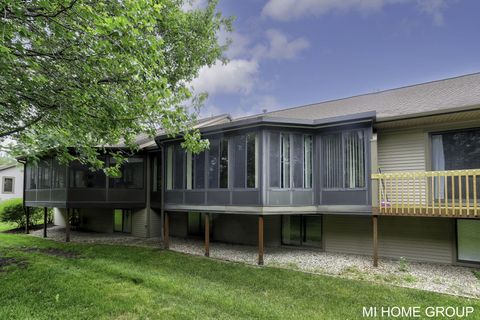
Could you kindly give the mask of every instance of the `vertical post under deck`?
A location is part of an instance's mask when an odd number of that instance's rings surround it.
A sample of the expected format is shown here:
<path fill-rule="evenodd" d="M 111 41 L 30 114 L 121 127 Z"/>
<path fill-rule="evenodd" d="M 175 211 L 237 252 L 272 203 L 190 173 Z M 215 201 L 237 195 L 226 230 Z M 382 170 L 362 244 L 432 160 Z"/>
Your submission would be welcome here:
<path fill-rule="evenodd" d="M 70 210 L 68 207 L 66 212 L 66 216 L 65 227 L 66 225 L 65 232 L 65 242 L 70 242 Z"/>
<path fill-rule="evenodd" d="M 43 237 L 46 238 L 47 238 L 47 228 L 48 212 L 48 208 L 46 207 L 44 207 L 44 224 Z"/>
<path fill-rule="evenodd" d="M 205 256 L 208 257 L 210 256 L 209 243 L 210 245 L 210 228 L 209 224 L 210 220 L 210 215 L 209 213 L 205 213 L 205 218 L 204 216 L 205 222 Z"/>
<path fill-rule="evenodd" d="M 258 224 L 258 265 L 263 265 L 264 263 L 264 217 L 263 215 L 259 215 Z"/>
<path fill-rule="evenodd" d="M 169 249 L 169 214 L 170 213 L 166 212 L 164 214 L 164 247 L 165 249 Z"/>
<path fill-rule="evenodd" d="M 373 265 L 374 267 L 378 267 L 378 217 L 377 215 L 373 215 L 372 217 L 373 221 Z"/>

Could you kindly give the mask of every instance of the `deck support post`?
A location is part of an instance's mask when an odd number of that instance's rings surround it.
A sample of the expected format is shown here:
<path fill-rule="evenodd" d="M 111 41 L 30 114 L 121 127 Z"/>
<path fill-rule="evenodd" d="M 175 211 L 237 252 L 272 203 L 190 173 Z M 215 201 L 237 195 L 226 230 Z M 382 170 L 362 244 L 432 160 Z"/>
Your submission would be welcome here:
<path fill-rule="evenodd" d="M 264 216 L 259 214 L 258 219 L 258 265 L 263 265 L 264 263 Z"/>
<path fill-rule="evenodd" d="M 48 212 L 48 208 L 46 207 L 44 207 L 44 224 L 43 237 L 46 238 L 47 238 L 47 228 Z"/>
<path fill-rule="evenodd" d="M 29 234 L 29 230 L 30 216 L 30 209 L 29 207 L 25 207 L 25 214 L 26 218 L 25 229 L 25 233 L 28 234 Z"/>
<path fill-rule="evenodd" d="M 70 242 L 70 210 L 68 207 L 66 210 L 65 228 L 65 242 Z"/>
<path fill-rule="evenodd" d="M 374 267 L 378 267 L 378 215 L 374 215 L 372 216 L 373 222 L 373 265 Z"/>
<path fill-rule="evenodd" d="M 208 257 L 210 256 L 210 252 L 209 248 L 210 244 L 210 221 L 210 213 L 205 213 L 204 216 L 205 231 L 204 229 L 205 235 L 204 234 L 205 239 L 205 256 Z"/>
<path fill-rule="evenodd" d="M 164 236 L 163 240 L 164 244 L 164 249 L 169 249 L 169 214 L 166 210 L 164 213 L 164 232 L 163 236 Z"/>

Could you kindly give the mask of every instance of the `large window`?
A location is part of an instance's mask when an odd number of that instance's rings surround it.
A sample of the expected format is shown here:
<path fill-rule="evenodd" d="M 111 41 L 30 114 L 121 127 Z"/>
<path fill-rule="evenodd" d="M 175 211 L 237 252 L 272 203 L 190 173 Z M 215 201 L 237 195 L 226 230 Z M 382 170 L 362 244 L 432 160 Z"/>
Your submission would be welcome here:
<path fill-rule="evenodd" d="M 323 185 L 324 189 L 352 189 L 365 187 L 365 149 L 364 132 L 360 130 L 350 131 L 330 134 L 322 136 L 322 146 L 321 150 L 322 156 L 322 163 Z"/>
<path fill-rule="evenodd" d="M 69 186 L 73 188 L 105 188 L 106 184 L 106 176 L 102 170 L 92 170 L 87 166 L 76 161 L 71 163 L 69 173 Z"/>
<path fill-rule="evenodd" d="M 480 221 L 476 220 L 459 219 L 457 222 L 457 254 L 458 260 L 463 261 L 480 263 Z"/>
<path fill-rule="evenodd" d="M 312 188 L 313 140 L 311 135 L 283 133 L 272 132 L 270 135 L 270 187 L 282 188 L 286 189 L 291 188 Z"/>
<path fill-rule="evenodd" d="M 66 166 L 62 165 L 55 159 L 53 159 L 52 166 L 53 175 L 52 176 L 52 187 L 55 188 L 65 188 L 66 184 Z"/>
<path fill-rule="evenodd" d="M 455 170 L 476 169 L 480 168 L 480 129 L 470 129 L 472 130 L 455 131 L 436 134 L 433 134 L 431 138 L 432 146 L 432 170 L 438 171 L 449 170 Z M 454 195 L 457 200 L 460 196 L 460 187 L 463 191 L 462 198 L 466 199 L 467 178 L 460 178 L 461 186 L 459 185 L 457 177 L 453 183 L 454 189 L 450 187 L 445 188 L 445 179 L 436 180 L 435 178 L 434 189 L 435 198 L 439 197 L 443 199 L 445 194 L 445 189 L 447 189 L 447 196 L 450 200 Z M 468 180 L 469 194 L 472 200 L 475 196 L 472 191 L 474 190 L 473 181 L 473 176 L 470 176 Z M 476 179 L 477 200 L 480 195 L 480 179 Z M 447 180 L 447 187 L 452 185 L 452 178 L 448 176 Z"/>
<path fill-rule="evenodd" d="M 126 163 L 125 161 L 120 168 L 120 176 L 113 178 L 109 178 L 109 187 L 112 188 L 143 189 L 144 166 L 143 168 L 144 159 L 140 157 L 131 157 L 126 159 Z M 109 164 L 114 165 L 115 161 L 112 157 Z"/>
<path fill-rule="evenodd" d="M 258 187 L 257 182 L 258 178 L 257 177 L 258 172 L 257 163 L 258 154 L 256 138 L 256 133 L 248 133 L 250 134 L 234 136 L 232 140 L 234 156 L 234 188 L 254 188 Z"/>
<path fill-rule="evenodd" d="M 284 215 L 282 218 L 282 243 L 289 245 L 322 247 L 322 216 L 316 215 L 317 216 L 309 215 Z"/>
<path fill-rule="evenodd" d="M 229 177 L 228 174 L 228 165 L 229 161 L 228 150 L 228 138 L 224 138 L 220 139 L 210 139 L 210 148 L 208 151 L 208 188 L 228 188 Z"/>
<path fill-rule="evenodd" d="M 14 177 L 3 177 L 2 186 L 2 193 L 13 193 L 14 191 Z"/>
<path fill-rule="evenodd" d="M 45 160 L 41 160 L 39 164 L 38 171 L 39 169 L 39 188 L 42 189 L 49 189 L 51 185 L 51 161 L 52 160 L 49 159 Z"/>

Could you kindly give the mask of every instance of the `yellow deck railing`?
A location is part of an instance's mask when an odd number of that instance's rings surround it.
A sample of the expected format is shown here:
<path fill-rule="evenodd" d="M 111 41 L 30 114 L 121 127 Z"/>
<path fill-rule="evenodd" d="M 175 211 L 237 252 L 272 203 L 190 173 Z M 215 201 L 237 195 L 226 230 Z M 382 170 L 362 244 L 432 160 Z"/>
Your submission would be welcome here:
<path fill-rule="evenodd" d="M 381 215 L 439 216 L 452 217 L 457 217 L 480 218 L 479 202 L 480 190 L 480 169 L 474 169 L 472 170 L 430 171 L 416 172 L 393 172 L 372 174 L 373 183 L 378 183 L 378 205 L 376 208 Z"/>

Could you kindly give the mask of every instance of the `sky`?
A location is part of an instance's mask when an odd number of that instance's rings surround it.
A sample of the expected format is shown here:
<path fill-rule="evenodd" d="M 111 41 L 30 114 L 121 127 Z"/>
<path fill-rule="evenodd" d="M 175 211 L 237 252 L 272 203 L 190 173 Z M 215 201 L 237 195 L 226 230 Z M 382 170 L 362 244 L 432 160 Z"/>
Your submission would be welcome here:
<path fill-rule="evenodd" d="M 227 113 L 237 117 L 335 99 L 472 73 L 480 72 L 480 1 L 472 0 L 220 0 L 219 9 L 224 16 L 235 16 L 233 33 L 220 32 L 219 37 L 224 42 L 228 37 L 233 41 L 225 55 L 230 61 L 225 65 L 220 62 L 211 67 L 200 70 L 199 77 L 192 82 L 195 92 L 208 92 L 209 96 L 201 112 L 202 117 Z M 206 0 L 193 0 L 192 6 L 202 6 Z"/>

